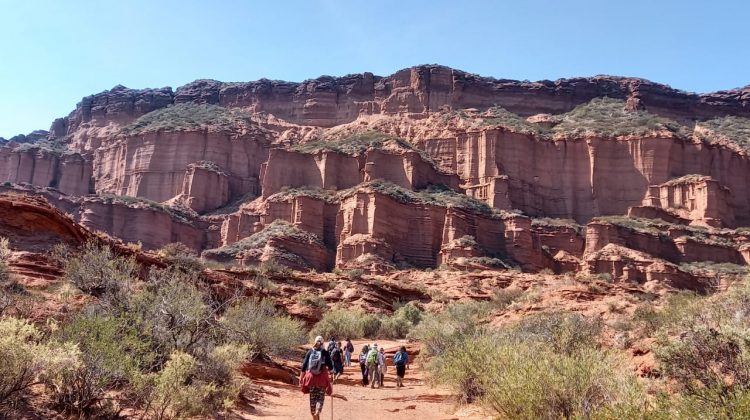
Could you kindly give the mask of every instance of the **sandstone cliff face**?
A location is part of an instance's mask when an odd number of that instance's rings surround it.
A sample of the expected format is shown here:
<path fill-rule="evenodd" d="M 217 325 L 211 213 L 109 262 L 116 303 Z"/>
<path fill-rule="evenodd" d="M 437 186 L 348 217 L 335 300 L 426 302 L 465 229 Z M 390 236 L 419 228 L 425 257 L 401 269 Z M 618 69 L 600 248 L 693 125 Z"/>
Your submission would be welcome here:
<path fill-rule="evenodd" d="M 669 211 L 696 224 L 717 227 L 734 227 L 734 212 L 731 203 L 733 198 L 730 190 L 709 176 L 684 176 L 659 185 L 649 187 L 648 195 L 644 200 L 643 205 L 658 207 Z"/>
<path fill-rule="evenodd" d="M 264 197 L 268 197 L 286 188 L 308 187 L 329 190 L 343 190 L 374 179 L 381 179 L 408 189 L 423 189 L 431 185 L 444 185 L 458 189 L 458 176 L 437 171 L 429 162 L 425 162 L 417 152 L 387 152 L 376 150 L 368 150 L 360 156 L 351 156 L 336 152 L 324 151 L 311 154 L 272 148 L 263 172 L 262 191 Z"/>
<path fill-rule="evenodd" d="M 202 132 L 155 132 L 144 135 L 123 138 L 97 150 L 93 159 L 96 191 L 144 198 L 159 202 L 166 201 L 182 194 L 187 179 L 189 189 L 192 181 L 189 166 L 201 162 L 212 162 L 219 172 L 226 172 L 227 192 L 215 191 L 220 197 L 210 198 L 211 204 L 226 204 L 225 194 L 231 199 L 248 193 L 259 194 L 261 165 L 267 160 L 267 149 L 262 143 L 251 137 L 236 138 L 227 134 Z"/>
<path fill-rule="evenodd" d="M 747 88 L 702 95 L 689 94 L 640 79 L 601 77 L 534 82 L 522 82 L 485 78 L 440 66 L 418 66 L 384 77 L 368 74 L 320 78 L 297 83 L 264 80 L 238 84 L 202 79 L 176 89 L 131 90 L 121 86 L 84 99 L 68 117 L 56 120 L 48 132 L 27 135 L 32 141 L 65 146 L 79 154 L 48 154 L 36 146 L 8 144 L 0 149 L 0 180 L 56 189 L 70 195 L 55 202 L 83 225 L 153 249 L 178 240 L 199 251 L 245 265 L 274 260 L 299 269 L 363 268 L 380 273 L 400 266 L 431 267 L 447 264 L 468 269 L 517 265 L 526 270 L 583 271 L 608 274 L 627 281 L 646 282 L 659 279 L 675 286 L 699 281 L 680 265 L 706 262 L 748 264 L 750 242 L 742 232 L 716 229 L 750 226 L 750 167 L 743 119 L 702 121 L 713 117 L 750 117 L 750 92 Z M 76 198 L 90 194 L 138 197 L 134 199 Z M 270 235 L 268 228 L 283 222 L 290 225 Z M 637 217 L 608 221 L 597 217 L 628 215 Z M 24 191 L 53 194 L 25 186 Z"/>
<path fill-rule="evenodd" d="M 500 208 L 516 208 L 531 216 L 572 219 L 585 223 L 594 216 L 627 214 L 629 207 L 640 205 L 654 193 L 649 186 L 666 183 L 671 179 L 694 173 L 701 173 L 714 178 L 716 183 L 706 187 L 712 189 L 692 193 L 706 196 L 702 209 L 698 209 L 700 200 L 686 204 L 695 207 L 693 218 L 702 220 L 717 219 L 732 223 L 731 207 L 735 209 L 739 223 L 745 224 L 750 206 L 750 196 L 747 192 L 750 185 L 750 169 L 748 160 L 741 155 L 721 148 L 686 142 L 678 138 L 652 136 L 616 139 L 591 138 L 554 141 L 539 139 L 529 134 L 512 133 L 501 129 L 487 129 L 452 138 L 424 140 L 425 151 L 445 168 L 453 168 L 470 190 L 486 187 L 486 191 L 474 195 Z M 671 206 L 665 189 L 665 207 Z M 708 196 L 718 199 L 708 205 Z M 673 202 L 673 206 L 685 205 Z"/>
<path fill-rule="evenodd" d="M 38 148 L 20 149 L 15 149 L 11 147 L 1 147 L 0 152 L 0 179 L 5 182 L 20 183 L 26 183 L 39 186 L 54 188 L 66 194 L 75 195 L 84 195 L 89 194 L 92 181 L 92 166 L 78 154 L 61 154 L 45 151 Z"/>
<path fill-rule="evenodd" d="M 105 125 L 109 122 L 120 122 L 175 103 L 195 102 L 247 108 L 255 112 L 266 112 L 296 124 L 329 127 L 354 121 L 359 115 L 376 114 L 423 114 L 447 107 L 452 109 L 483 108 L 499 105 L 515 113 L 526 116 L 542 113 L 559 114 L 597 97 L 608 97 L 626 100 L 632 109 L 643 109 L 675 119 L 703 119 L 727 115 L 750 116 L 750 87 L 700 95 L 683 92 L 641 79 L 602 76 L 590 78 L 561 79 L 556 81 L 522 82 L 483 77 L 441 66 L 425 65 L 399 71 L 388 77 L 375 76 L 369 73 L 335 77 L 325 76 L 299 83 L 264 80 L 246 83 L 225 83 L 212 80 L 198 80 L 173 91 L 169 88 L 137 90 L 117 86 L 111 90 L 84 98 L 69 117 L 68 135 L 85 124 Z"/>
<path fill-rule="evenodd" d="M 183 222 L 171 217 L 169 213 L 155 209 L 137 205 L 131 205 L 110 201 L 105 201 L 95 198 L 90 198 L 82 201 L 77 218 L 82 226 L 92 230 L 105 232 L 126 242 L 141 243 L 144 250 L 153 250 L 174 242 L 181 242 L 194 249 L 202 249 L 206 244 L 206 227 L 198 224 L 192 224 L 188 221 Z"/>

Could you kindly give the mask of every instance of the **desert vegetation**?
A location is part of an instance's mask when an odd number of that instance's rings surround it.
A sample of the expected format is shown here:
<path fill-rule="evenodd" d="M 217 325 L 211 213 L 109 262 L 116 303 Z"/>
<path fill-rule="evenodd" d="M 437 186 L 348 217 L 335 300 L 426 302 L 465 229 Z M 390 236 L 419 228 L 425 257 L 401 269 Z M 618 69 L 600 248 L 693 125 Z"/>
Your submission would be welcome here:
<path fill-rule="evenodd" d="M 200 416 L 212 417 L 231 409 L 246 387 L 246 381 L 239 375 L 238 368 L 242 363 L 260 355 L 279 355 L 291 350 L 304 340 L 305 331 L 301 323 L 278 311 L 272 303 L 258 298 L 248 298 L 236 293 L 217 295 L 203 277 L 203 268 L 194 256 L 177 245 L 166 247 L 161 252 L 168 265 L 163 268 L 152 267 L 146 276 L 132 258 L 119 255 L 106 245 L 90 242 L 80 249 L 55 248 L 53 255 L 63 269 L 65 283 L 81 294 L 92 297 L 89 304 L 74 312 L 40 325 L 11 314 L 0 317 L 0 357 L 4 362 L 0 368 L 0 406 L 9 413 L 29 396 L 32 388 L 45 394 L 53 408 L 69 416 L 79 418 L 114 418 L 126 408 L 140 412 L 145 417 L 162 419 Z"/>
<path fill-rule="evenodd" d="M 159 131 L 189 131 L 199 130 L 224 131 L 238 133 L 252 126 L 250 115 L 241 110 L 225 108 L 217 105 L 208 104 L 180 103 L 153 111 L 138 118 L 132 123 L 120 128 L 120 134 L 127 136 L 141 135 Z"/>

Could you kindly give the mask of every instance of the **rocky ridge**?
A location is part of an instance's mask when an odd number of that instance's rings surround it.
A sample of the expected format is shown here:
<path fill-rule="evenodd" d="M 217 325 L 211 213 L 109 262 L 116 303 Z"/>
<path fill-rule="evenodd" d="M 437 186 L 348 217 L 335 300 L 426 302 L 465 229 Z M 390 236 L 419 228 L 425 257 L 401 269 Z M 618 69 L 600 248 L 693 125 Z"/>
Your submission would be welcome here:
<path fill-rule="evenodd" d="M 603 76 L 526 83 L 482 77 L 433 64 L 405 69 L 385 78 L 368 74 L 320 78 L 299 83 L 264 80 L 237 84 L 202 79 L 179 88 L 132 90 L 121 86 L 83 99 L 69 116 L 55 121 L 49 131 L 12 139 L 0 147 L 0 176 L 4 189 L 44 195 L 84 226 L 154 250 L 172 242 L 182 242 L 210 259 L 246 265 L 272 260 L 303 270 L 362 269 L 376 273 L 407 267 L 431 268 L 443 265 L 475 269 L 575 272 L 606 274 L 619 281 L 642 283 L 657 279 L 669 284 L 701 290 L 721 282 L 692 270 L 690 263 L 747 265 L 750 255 L 745 226 L 750 226 L 750 171 L 746 146 L 750 136 L 750 89 L 744 88 L 705 94 L 688 93 L 640 79 Z"/>

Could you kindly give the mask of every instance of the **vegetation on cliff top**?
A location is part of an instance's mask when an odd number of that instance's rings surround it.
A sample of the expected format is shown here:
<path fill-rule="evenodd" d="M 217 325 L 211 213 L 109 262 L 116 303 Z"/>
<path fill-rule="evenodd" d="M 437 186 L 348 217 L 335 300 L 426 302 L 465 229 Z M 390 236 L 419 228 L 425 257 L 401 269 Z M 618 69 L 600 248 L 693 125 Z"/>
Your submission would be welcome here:
<path fill-rule="evenodd" d="M 700 139 L 708 143 L 716 143 L 723 140 L 731 143 L 746 151 L 750 150 L 750 119 L 731 116 L 714 119 L 698 123 L 698 125 L 711 131 L 709 135 L 697 134 Z"/>
<path fill-rule="evenodd" d="M 625 102 L 621 100 L 603 97 L 593 99 L 589 102 L 578 106 L 572 110 L 562 115 L 561 122 L 550 130 L 550 134 L 562 136 L 576 136 L 597 135 L 609 137 L 632 135 L 643 135 L 660 131 L 666 131 L 682 137 L 691 135 L 691 131 L 672 120 L 639 110 L 632 111 L 625 108 Z"/>
<path fill-rule="evenodd" d="M 301 243 L 312 244 L 323 246 L 322 240 L 313 234 L 303 230 L 284 220 L 278 219 L 265 226 L 263 230 L 230 245 L 204 251 L 203 256 L 213 259 L 224 260 L 233 259 L 243 254 L 254 250 L 259 251 L 265 246 L 268 241 L 274 238 L 284 238 L 293 240 Z"/>
<path fill-rule="evenodd" d="M 326 151 L 330 151 L 355 156 L 361 155 L 369 150 L 389 150 L 399 152 L 415 152 L 427 163 L 437 168 L 436 164 L 432 158 L 426 152 L 415 147 L 406 140 L 384 133 L 377 131 L 369 131 L 361 133 L 351 134 L 340 137 L 325 138 L 293 145 L 290 150 L 292 150 L 304 153 L 316 153 Z"/>
<path fill-rule="evenodd" d="M 173 219 L 186 224 L 190 224 L 199 216 L 196 212 L 190 208 L 179 206 L 169 206 L 144 198 L 128 196 L 124 196 L 107 193 L 99 193 L 98 198 L 107 204 L 115 203 L 124 205 L 149 209 L 166 213 Z"/>
<path fill-rule="evenodd" d="M 339 193 L 342 198 L 351 195 L 364 188 L 368 188 L 374 191 L 388 196 L 399 202 L 404 203 L 423 204 L 462 209 L 474 213 L 487 215 L 504 216 L 509 213 L 489 206 L 485 203 L 472 197 L 456 192 L 445 186 L 441 185 L 434 185 L 419 191 L 413 191 L 380 179 L 377 179 L 361 184 L 347 190 L 344 190 Z"/>
<path fill-rule="evenodd" d="M 251 126 L 253 123 L 249 114 L 239 109 L 232 109 L 210 104 L 181 103 L 173 105 L 150 112 L 140 117 L 132 123 L 120 128 L 120 134 L 127 136 L 139 135 L 159 131 L 186 131 L 203 130 L 218 131 L 239 132 Z"/>
<path fill-rule="evenodd" d="M 667 237 L 669 229 L 681 231 L 685 234 L 677 238 L 686 238 L 698 242 L 710 245 L 729 247 L 737 247 L 732 234 L 734 231 L 726 229 L 713 229 L 697 226 L 691 226 L 674 224 L 658 219 L 650 219 L 627 216 L 599 216 L 591 220 L 593 221 L 604 222 L 638 232 L 651 235 Z"/>

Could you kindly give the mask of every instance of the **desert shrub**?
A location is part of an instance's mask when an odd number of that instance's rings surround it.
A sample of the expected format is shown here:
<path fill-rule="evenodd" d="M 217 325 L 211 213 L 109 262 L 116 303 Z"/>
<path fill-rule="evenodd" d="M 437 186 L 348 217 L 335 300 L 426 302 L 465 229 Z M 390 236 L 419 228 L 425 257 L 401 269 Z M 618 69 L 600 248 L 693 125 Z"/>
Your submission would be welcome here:
<path fill-rule="evenodd" d="M 80 362 L 80 353 L 76 346 L 69 344 L 53 345 L 42 342 L 42 333 L 34 326 L 27 321 L 9 317 L 0 319 L 0 374 L 0 417 L 3 417 L 4 408 L 8 408 L 25 395 L 29 387 L 39 382 L 45 375 L 53 377 L 68 369 L 74 369 Z"/>
<path fill-rule="evenodd" d="M 313 308 L 323 309 L 327 307 L 326 301 L 323 297 L 318 294 L 310 293 L 305 293 L 298 296 L 298 300 L 300 304 Z"/>
<path fill-rule="evenodd" d="M 117 304 L 121 304 L 126 301 L 131 291 L 131 285 L 136 275 L 138 266 L 134 259 L 116 255 L 108 246 L 103 246 L 91 241 L 86 243 L 80 252 L 68 256 L 64 269 L 66 279 L 84 292 L 99 297 L 102 301 Z"/>
<path fill-rule="evenodd" d="M 504 418 L 534 419 L 539 418 L 588 418 L 632 409 L 642 395 L 634 377 L 625 369 L 621 360 L 597 346 L 602 323 L 597 319 L 590 319 L 576 313 L 554 312 L 534 315 L 494 331 L 481 327 L 478 322 L 484 311 L 481 306 L 464 305 L 434 316 L 427 317 L 417 329 L 417 336 L 424 341 L 428 361 L 427 366 L 433 380 L 450 386 L 467 402 L 477 401 Z"/>
<path fill-rule="evenodd" d="M 656 309 L 652 303 L 645 303 L 638 306 L 635 310 L 633 316 L 633 321 L 643 329 L 645 334 L 650 335 L 661 329 L 672 331 L 689 321 L 696 315 L 703 310 L 703 298 L 694 292 L 686 291 L 682 291 L 675 294 L 670 295 L 661 309 Z"/>
<path fill-rule="evenodd" d="M 492 299 L 490 303 L 496 309 L 504 310 L 519 299 L 520 299 L 524 292 L 523 290 L 517 287 L 510 287 L 498 290 L 494 292 Z"/>
<path fill-rule="evenodd" d="M 312 337 L 319 335 L 326 337 L 376 337 L 381 327 L 381 319 L 375 315 L 366 313 L 360 310 L 335 309 L 324 313 L 323 317 L 319 322 L 315 324 L 310 333 Z"/>
<path fill-rule="evenodd" d="M 539 343 L 558 353 L 572 354 L 581 349 L 598 346 L 599 337 L 601 333 L 602 323 L 599 318 L 591 318 L 577 313 L 557 311 L 558 312 L 546 312 L 530 315 L 504 329 L 501 334 L 506 340 L 513 342 L 534 342 Z"/>
<path fill-rule="evenodd" d="M 351 269 L 346 272 L 346 276 L 352 281 L 360 280 L 364 274 L 364 270 L 360 269 Z"/>
<path fill-rule="evenodd" d="M 165 245 L 157 251 L 157 254 L 169 263 L 171 267 L 180 269 L 186 271 L 190 271 L 201 272 L 204 268 L 204 266 L 198 257 L 196 252 L 184 244 L 179 242 L 178 242 Z"/>
<path fill-rule="evenodd" d="M 54 404 L 65 412 L 77 416 L 88 416 L 92 414 L 106 412 L 115 413 L 119 410 L 105 397 L 107 393 L 117 387 L 127 383 L 143 369 L 150 368 L 155 358 L 149 343 L 141 338 L 137 331 L 122 319 L 110 315 L 91 312 L 82 314 L 65 323 L 54 335 L 55 341 L 75 343 L 80 350 L 80 364 L 74 369 L 69 369 L 46 382 Z"/>
<path fill-rule="evenodd" d="M 588 418 L 602 410 L 629 403 L 640 395 L 634 377 L 628 374 L 619 360 L 607 353 L 591 348 L 586 348 L 574 354 L 559 353 L 544 344 L 531 342 L 509 343 L 498 335 L 484 334 L 471 339 L 459 342 L 442 355 L 431 360 L 428 367 L 436 380 L 451 386 L 467 401 L 478 401 L 502 417 L 523 419 Z"/>
<path fill-rule="evenodd" d="M 208 295 L 197 287 L 199 283 L 195 273 L 187 273 L 177 270 L 165 269 L 151 271 L 149 278 L 142 291 L 135 295 L 130 301 L 129 313 L 139 331 L 148 336 L 157 350 L 159 359 L 162 363 L 173 351 L 180 351 L 195 355 L 204 355 L 211 346 L 216 325 L 215 310 L 208 303 Z"/>
<path fill-rule="evenodd" d="M 441 355 L 456 343 L 478 335 L 483 331 L 480 320 L 489 313 L 489 305 L 477 302 L 457 303 L 448 305 L 442 313 L 427 315 L 411 332 L 408 336 L 421 342 L 423 346 L 423 352 L 427 357 Z"/>
<path fill-rule="evenodd" d="M 267 355 L 274 355 L 285 354 L 296 346 L 304 342 L 305 338 L 304 328 L 302 323 L 290 317 L 279 312 L 270 301 L 253 299 L 247 299 L 239 302 L 227 309 L 220 321 L 220 325 L 225 332 L 228 342 L 240 343 L 248 346 L 252 351 Z"/>
<path fill-rule="evenodd" d="M 0 284 L 4 284 L 9 278 L 8 267 L 8 259 L 11 253 L 8 239 L 0 236 Z"/>
<path fill-rule="evenodd" d="M 162 419 L 188 418 L 197 416 L 208 417 L 216 417 L 220 413 L 232 408 L 234 402 L 237 398 L 244 381 L 235 372 L 248 352 L 247 347 L 227 345 L 215 348 L 205 361 L 201 362 L 192 355 L 177 351 L 171 354 L 163 369 L 157 373 L 145 377 L 140 386 L 148 391 L 143 393 L 149 397 L 144 409 L 151 418 Z M 207 364 L 212 367 L 207 369 Z"/>

